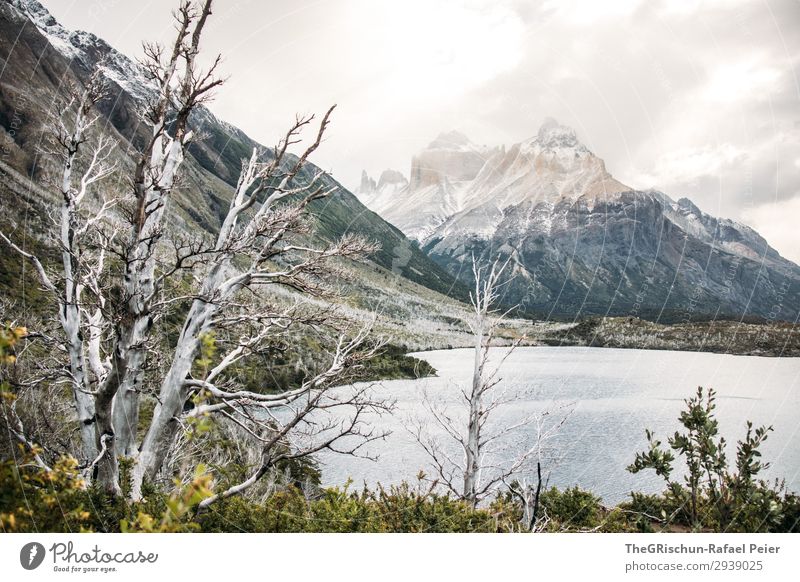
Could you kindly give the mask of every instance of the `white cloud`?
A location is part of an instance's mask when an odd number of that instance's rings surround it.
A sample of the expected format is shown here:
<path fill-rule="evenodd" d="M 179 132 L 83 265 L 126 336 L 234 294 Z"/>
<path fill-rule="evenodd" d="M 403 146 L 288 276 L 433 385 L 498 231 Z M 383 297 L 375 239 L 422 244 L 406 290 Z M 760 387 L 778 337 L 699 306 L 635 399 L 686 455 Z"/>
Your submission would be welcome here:
<path fill-rule="evenodd" d="M 751 58 L 745 61 L 721 64 L 712 71 L 710 80 L 703 92 L 706 99 L 713 102 L 731 103 L 744 101 L 754 98 L 769 98 L 774 92 L 781 75 L 780 71 L 769 65 L 762 65 L 755 59 Z"/>
<path fill-rule="evenodd" d="M 725 143 L 717 146 L 707 146 L 700 148 L 685 148 L 672 150 L 656 159 L 652 171 L 646 172 L 636 178 L 637 183 L 641 186 L 654 187 L 665 184 L 673 184 L 677 182 L 690 182 L 702 177 L 719 175 L 731 165 L 740 163 L 746 159 L 746 153 L 729 143 Z"/>
<path fill-rule="evenodd" d="M 378 62 L 385 73 L 379 81 L 383 90 L 407 100 L 426 100 L 460 95 L 478 85 L 514 68 L 519 62 L 523 49 L 524 26 L 516 13 L 499 3 L 465 3 L 452 0 L 408 0 L 399 5 L 378 2 L 360 3 L 354 5 L 351 24 L 359 33 L 359 49 L 369 55 L 369 60 Z"/>
<path fill-rule="evenodd" d="M 764 204 L 756 207 L 743 215 L 743 220 L 761 234 L 774 247 L 785 257 L 800 265 L 800 240 L 798 240 L 798 228 L 797 221 L 800 216 L 800 195 L 788 200 Z"/>
<path fill-rule="evenodd" d="M 548 0 L 542 4 L 544 11 L 552 11 L 556 13 L 560 21 L 579 26 L 594 26 L 605 20 L 616 20 L 632 15 L 644 0 L 620 0 L 601 2 L 594 0 Z"/>
<path fill-rule="evenodd" d="M 659 14 L 664 17 L 680 16 L 684 17 L 697 14 L 699 12 L 713 8 L 725 7 L 730 8 L 737 4 L 741 4 L 741 1 L 731 0 L 662 0 L 659 4 Z"/>

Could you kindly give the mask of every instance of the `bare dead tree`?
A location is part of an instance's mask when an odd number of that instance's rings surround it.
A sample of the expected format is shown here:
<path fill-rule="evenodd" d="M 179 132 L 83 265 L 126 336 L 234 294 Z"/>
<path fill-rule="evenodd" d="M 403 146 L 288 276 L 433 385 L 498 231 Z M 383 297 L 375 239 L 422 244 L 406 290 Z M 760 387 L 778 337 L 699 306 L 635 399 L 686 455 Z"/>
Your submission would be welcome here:
<path fill-rule="evenodd" d="M 56 103 L 50 119 L 50 137 L 54 144 L 51 152 L 61 165 L 60 181 L 57 185 L 61 201 L 56 223 L 57 236 L 55 241 L 61 256 L 60 273 L 49 274 L 39 258 L 21 248 L 0 231 L 0 236 L 10 247 L 32 263 L 44 287 L 55 299 L 69 359 L 69 366 L 66 372 L 71 385 L 80 429 L 82 447 L 79 461 L 86 465 L 97 456 L 98 444 L 95 423 L 96 418 L 93 393 L 98 383 L 106 374 L 100 351 L 100 337 L 103 332 L 102 310 L 103 296 L 100 279 L 104 269 L 105 253 L 90 253 L 95 227 L 103 220 L 116 201 L 110 198 L 103 198 L 99 204 L 90 204 L 87 198 L 88 190 L 115 172 L 115 164 L 109 161 L 114 145 L 105 137 L 92 137 L 92 130 L 99 118 L 92 108 L 106 95 L 105 86 L 99 74 L 94 74 L 84 89 L 68 86 L 68 101 Z M 90 147 L 83 172 L 76 174 L 79 156 Z"/>
<path fill-rule="evenodd" d="M 70 398 L 64 398 L 64 383 L 73 388 L 72 378 L 68 369 L 69 355 L 59 319 L 46 316 L 31 308 L 20 308 L 17 302 L 9 298 L 2 298 L 0 302 L 0 317 L 10 331 L 24 329 L 24 333 L 14 345 L 13 362 L 6 361 L 4 365 L 0 365 L 0 382 L 5 390 L 5 398 L 0 398 L 2 406 L 7 407 L 2 416 L 3 432 L 8 434 L 10 440 L 0 444 L 2 456 L 14 456 L 17 444 L 21 444 L 32 453 L 34 444 L 41 448 L 40 458 L 45 464 L 37 462 L 41 468 L 61 456 L 71 454 L 77 456 L 81 454 L 81 433 L 76 424 L 63 422 L 59 419 L 71 419 L 76 408 L 73 389 Z"/>
<path fill-rule="evenodd" d="M 540 449 L 540 441 L 529 442 L 527 432 L 541 420 L 541 413 L 534 413 L 508 425 L 491 427 L 487 425 L 494 412 L 519 397 L 499 388 L 502 379 L 499 375 L 502 365 L 525 338 L 519 338 L 510 345 L 497 363 L 489 363 L 491 350 L 495 343 L 500 327 L 510 311 L 498 312 L 496 308 L 502 288 L 510 281 L 501 282 L 510 259 L 502 263 L 498 259 L 488 266 L 482 266 L 474 256 L 472 262 L 474 287 L 470 295 L 474 314 L 470 325 L 474 340 L 474 359 L 472 377 L 469 389 L 459 389 L 464 411 L 426 394 L 423 403 L 435 424 L 445 435 L 444 440 L 433 434 L 419 422 L 411 431 L 431 461 L 436 481 L 450 493 L 464 500 L 474 507 L 519 473 L 529 468 L 529 464 Z M 518 455 L 509 455 L 510 446 L 509 439 L 516 438 L 522 446 Z M 502 452 L 493 449 L 499 446 L 503 448 Z"/>
<path fill-rule="evenodd" d="M 356 369 L 365 361 L 376 354 L 381 346 L 375 344 L 368 350 L 360 349 L 371 333 L 371 326 L 366 326 L 351 340 L 339 339 L 330 367 L 302 384 L 299 388 L 275 397 L 230 392 L 222 403 L 208 405 L 216 411 L 231 411 L 226 416 L 243 427 L 262 444 L 261 462 L 247 479 L 202 501 L 199 509 L 204 509 L 219 500 L 241 493 L 252 486 L 280 461 L 304 458 L 323 450 L 349 455 L 369 457 L 367 453 L 360 453 L 366 444 L 386 436 L 385 431 L 377 430 L 363 418 L 368 414 L 378 414 L 392 410 L 391 401 L 375 398 L 371 393 L 371 385 L 337 386 L 337 381 L 346 369 Z M 253 420 L 254 413 L 261 418 L 255 424 L 258 434 L 247 428 L 247 420 Z M 217 388 L 201 382 L 202 387 L 216 392 Z M 205 409 L 199 408 L 192 414 L 203 414 Z"/>
<path fill-rule="evenodd" d="M 322 119 L 314 140 L 298 158 L 290 158 L 286 148 L 298 142 L 301 130 L 312 122 L 313 117 L 298 118 L 273 151 L 271 159 L 263 159 L 256 150 L 245 163 L 228 211 L 212 248 L 204 253 L 206 270 L 189 310 L 175 348 L 170 366 L 161 384 L 153 420 L 142 444 L 133 478 L 134 496 L 138 494 L 143 479 L 156 477 L 179 427 L 175 420 L 180 415 L 191 386 L 191 369 L 203 335 L 215 329 L 224 329 L 246 322 L 259 324 L 253 334 L 237 344 L 222 360 L 206 381 L 211 383 L 273 332 L 276 327 L 310 323 L 301 315 L 275 317 L 273 313 L 243 309 L 238 297 L 274 285 L 286 286 L 306 295 L 324 297 L 331 292 L 322 279 L 331 272 L 333 259 L 359 259 L 374 251 L 377 246 L 361 238 L 348 235 L 323 248 L 295 244 L 286 239 L 294 235 L 307 234 L 308 226 L 303 219 L 309 204 L 332 194 L 334 190 L 325 185 L 324 172 L 318 171 L 308 180 L 297 182 L 296 178 L 310 155 L 320 146 L 332 109 Z M 210 390 L 211 397 L 230 398 Z M 338 372 L 342 369 L 337 365 L 331 369 Z"/>
<path fill-rule="evenodd" d="M 329 304 L 338 296 L 335 281 L 342 261 L 362 259 L 377 250 L 375 243 L 350 235 L 316 246 L 308 206 L 336 191 L 324 171 L 308 172 L 308 157 L 321 145 L 333 108 L 324 115 L 313 137 L 298 156 L 288 152 L 301 143 L 301 133 L 314 122 L 314 116 L 299 117 L 275 147 L 267 151 L 254 150 L 243 166 L 227 212 L 213 243 L 189 238 L 165 224 L 167 204 L 177 185 L 186 150 L 194 135 L 189 126 L 190 116 L 222 82 L 214 76 L 219 58 L 204 72 L 196 65 L 201 35 L 211 11 L 212 0 L 186 1 L 176 10 L 176 37 L 170 49 L 146 44 L 144 66 L 157 90 L 145 116 L 153 132 L 138 157 L 131 181 L 131 204 L 119 204 L 123 219 L 97 233 L 92 251 L 74 246 L 88 224 L 102 223 L 108 204 L 78 229 L 75 214 L 89 187 L 108 175 L 106 142 L 101 144 L 90 157 L 89 170 L 74 187 L 69 172 L 82 142 L 94 97 L 88 97 L 75 131 L 59 141 L 68 153 L 64 178 L 65 216 L 62 221 L 63 293 L 39 260 L 3 236 L 4 240 L 35 265 L 44 286 L 57 295 L 65 333 L 68 338 L 75 398 L 82 430 L 87 430 L 84 460 L 98 486 L 112 495 L 120 494 L 119 458 L 133 456 L 132 497 L 140 500 L 143 481 L 156 479 L 180 432 L 195 418 L 223 418 L 238 424 L 263 442 L 263 466 L 251 478 L 257 481 L 277 460 L 304 457 L 324 448 L 333 450 L 346 441 L 344 452 L 355 454 L 359 447 L 345 436 L 366 442 L 377 436 L 363 428 L 363 413 L 387 407 L 360 389 L 346 397 L 332 389 L 382 345 L 370 338 L 372 324 L 353 330 Z M 327 368 L 288 392 L 261 394 L 240 389 L 230 371 L 288 328 L 307 327 L 332 329 L 336 337 Z M 157 340 L 153 323 L 175 304 L 189 305 L 177 341 L 163 357 L 167 368 L 156 378 L 148 368 L 148 350 Z M 136 442 L 141 394 L 146 380 L 157 385 L 156 407 L 141 444 Z M 219 336 L 227 349 L 203 377 L 196 377 L 195 365 L 205 338 Z M 310 418 L 316 413 L 345 407 L 353 411 L 351 422 L 327 424 Z M 267 290 L 280 287 L 294 292 L 294 303 L 272 301 Z M 122 267 L 118 271 L 104 264 L 108 254 Z M 79 294 L 87 289 L 94 300 L 82 305 Z M 114 294 L 103 288 L 101 276 L 111 280 Z M 311 445 L 301 443 L 313 435 L 325 437 Z M 246 482 L 223 498 L 248 488 Z M 178 277 L 182 285 L 168 285 Z"/>
<path fill-rule="evenodd" d="M 154 318 L 152 304 L 159 290 L 156 274 L 156 253 L 163 235 L 163 225 L 166 207 L 176 183 L 186 150 L 194 135 L 188 126 L 191 113 L 210 96 L 210 92 L 223 82 L 213 76 L 219 62 L 218 57 L 208 71 L 200 71 L 196 62 L 201 35 L 211 10 L 211 0 L 204 0 L 200 5 L 184 0 L 176 13 L 177 33 L 170 52 L 164 58 L 164 51 L 157 45 L 146 45 L 145 69 L 159 90 L 147 114 L 153 131 L 138 160 L 132 181 L 135 203 L 128 240 L 119 255 L 124 263 L 122 286 L 124 298 L 115 325 L 111 367 L 96 395 L 96 418 L 104 453 L 98 464 L 98 480 L 107 491 L 118 495 L 117 433 L 119 432 L 122 452 L 130 454 L 138 420 L 139 397 L 144 379 L 144 369 Z"/>
<path fill-rule="evenodd" d="M 545 530 L 549 520 L 541 511 L 541 497 L 542 487 L 546 485 L 547 478 L 542 476 L 542 464 L 546 462 L 545 455 L 548 448 L 548 442 L 555 437 L 572 412 L 572 405 L 564 405 L 556 409 L 557 414 L 553 415 L 550 411 L 545 411 L 535 416 L 531 426 L 534 430 L 533 441 L 535 445 L 531 461 L 531 466 L 535 460 L 536 475 L 530 479 L 525 475 L 515 478 L 511 482 L 505 481 L 506 488 L 519 502 L 521 509 L 520 524 L 526 530 L 532 532 Z"/>

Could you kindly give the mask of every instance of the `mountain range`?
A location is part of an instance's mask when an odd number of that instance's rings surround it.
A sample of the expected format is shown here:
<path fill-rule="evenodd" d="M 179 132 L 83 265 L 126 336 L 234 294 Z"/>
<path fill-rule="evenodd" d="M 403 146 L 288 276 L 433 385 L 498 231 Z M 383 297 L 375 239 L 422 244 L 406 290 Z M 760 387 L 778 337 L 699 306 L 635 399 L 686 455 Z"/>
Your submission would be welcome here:
<path fill-rule="evenodd" d="M 324 179 L 338 190 L 331 198 L 313 203 L 317 237 L 331 239 L 351 231 L 378 241 L 382 248 L 372 259 L 390 297 L 396 280 L 412 282 L 464 300 L 472 273 L 467 266 L 472 256 L 509 258 L 512 262 L 503 302 L 540 317 L 574 318 L 585 315 L 628 315 L 663 321 L 717 317 L 796 321 L 800 304 L 800 268 L 779 255 L 755 230 L 734 221 L 710 216 L 684 197 L 676 201 L 660 191 L 635 189 L 621 183 L 608 172 L 603 161 L 580 142 L 574 130 L 547 119 L 533 138 L 508 147 L 476 145 L 459 132 L 443 133 L 411 159 L 409 174 L 387 169 L 375 179 L 364 173 L 355 195 L 329 175 Z M 4 174 L 5 200 L 25 195 L 35 202 L 53 193 L 42 187 L 58 169 L 41 152 L 40 142 L 52 103 L 64 97 L 66 84 L 84 84 L 97 67 L 104 73 L 111 95 L 99 104 L 101 131 L 116 143 L 116 161 L 123 170 L 132 168 L 132 152 L 141 147 L 149 131 L 140 111 L 153 90 L 139 65 L 93 34 L 65 29 L 37 0 L 0 0 L 0 138 L 3 144 L 0 168 Z M 187 230 L 217 231 L 244 158 L 261 145 L 202 106 L 191 119 L 192 129 L 205 137 L 192 143 L 184 168 L 183 186 L 175 194 L 174 220 Z M 20 227 L 20 207 L 12 205 L 0 218 L 10 228 Z M 306 178 L 318 169 L 308 163 Z"/>
<path fill-rule="evenodd" d="M 356 193 L 365 204 L 412 237 L 433 260 L 466 283 L 472 275 L 468 266 L 472 256 L 509 258 L 513 266 L 505 292 L 505 302 L 544 316 L 629 315 L 666 321 L 690 320 L 711 317 L 797 320 L 800 303 L 800 268 L 773 249 L 762 236 L 748 226 L 704 213 L 686 197 L 675 201 L 662 191 L 633 189 L 612 177 L 603 161 L 580 142 L 574 130 L 547 118 L 534 137 L 508 147 L 478 146 L 458 132 L 443 133 L 411 159 L 409 180 L 397 171 L 385 172 L 377 183 L 364 173 Z"/>

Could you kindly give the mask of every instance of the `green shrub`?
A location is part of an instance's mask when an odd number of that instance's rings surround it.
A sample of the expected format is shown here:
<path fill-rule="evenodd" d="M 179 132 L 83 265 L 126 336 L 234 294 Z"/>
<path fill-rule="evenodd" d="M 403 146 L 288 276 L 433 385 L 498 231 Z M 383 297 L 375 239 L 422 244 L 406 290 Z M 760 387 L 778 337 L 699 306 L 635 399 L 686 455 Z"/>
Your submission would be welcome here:
<path fill-rule="evenodd" d="M 719 428 L 715 413 L 715 394 L 713 390 L 704 391 L 701 386 L 694 397 L 686 400 L 686 408 L 680 415 L 679 420 L 685 431 L 676 433 L 668 439 L 669 448 L 664 448 L 650 431 L 646 431 L 649 447 L 647 451 L 637 453 L 634 462 L 627 468 L 632 474 L 650 468 L 664 479 L 666 488 L 658 504 L 653 498 L 634 495 L 632 507 L 642 507 L 642 513 L 655 514 L 667 526 L 678 523 L 692 529 L 731 532 L 770 532 L 793 531 L 797 528 L 797 498 L 780 483 L 771 484 L 756 477 L 770 465 L 761 461 L 760 447 L 773 428 L 764 426 L 756 428 L 748 420 L 745 438 L 737 442 L 735 466 L 731 469 L 727 460 L 725 439 L 719 436 Z M 677 454 L 685 463 L 688 470 L 682 482 L 671 478 Z"/>
<path fill-rule="evenodd" d="M 554 522 L 554 526 L 560 530 L 575 530 L 595 528 L 600 525 L 602 517 L 602 507 L 599 498 L 590 492 L 579 489 L 578 486 L 561 491 L 554 487 L 544 491 L 541 496 L 541 503 L 546 516 Z"/>
<path fill-rule="evenodd" d="M 36 449 L 28 450 L 21 446 L 18 458 L 0 462 L 0 529 L 4 532 L 68 532 L 91 531 L 91 513 L 84 508 L 86 497 L 85 484 L 77 469 L 77 462 L 72 458 L 66 457 L 59 460 L 45 471 L 35 463 L 34 455 L 42 452 Z"/>
<path fill-rule="evenodd" d="M 365 363 L 355 376 L 353 381 L 375 381 L 387 379 L 413 379 L 431 376 L 436 374 L 436 369 L 426 361 L 407 355 L 407 349 L 403 346 L 388 344 L 377 354 Z"/>
<path fill-rule="evenodd" d="M 507 518 L 495 508 L 474 510 L 468 504 L 447 496 L 417 491 L 408 485 L 404 484 L 389 489 L 379 488 L 375 491 L 352 492 L 345 488 L 326 489 L 318 499 L 308 500 L 297 487 L 289 487 L 271 496 L 261 505 L 242 498 L 231 498 L 215 504 L 197 518 L 203 531 L 210 532 L 236 531 L 257 532 L 485 532 L 510 531 L 516 528 L 513 519 Z"/>

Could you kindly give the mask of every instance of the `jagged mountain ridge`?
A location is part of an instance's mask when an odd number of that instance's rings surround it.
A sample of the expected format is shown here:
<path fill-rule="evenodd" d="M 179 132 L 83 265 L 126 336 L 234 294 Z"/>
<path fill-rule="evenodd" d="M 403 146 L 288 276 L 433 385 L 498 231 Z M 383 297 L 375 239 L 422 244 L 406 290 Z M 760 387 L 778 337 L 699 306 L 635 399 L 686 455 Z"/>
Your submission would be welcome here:
<path fill-rule="evenodd" d="M 362 171 L 361 181 L 357 189 L 358 197 L 367 207 L 380 206 L 380 201 L 386 199 L 391 200 L 408 185 L 408 181 L 402 173 L 391 169 L 387 169 L 382 172 L 377 182 L 364 171 Z"/>
<path fill-rule="evenodd" d="M 139 65 L 93 34 L 67 30 L 36 0 L 1 0 L 0 5 L 0 56 L 3 66 L 0 82 L 0 131 L 7 147 L 3 162 L 20 173 L 41 182 L 54 168 L 37 151 L 48 109 L 53 101 L 61 96 L 66 83 L 84 84 L 96 66 L 100 68 L 109 86 L 109 97 L 98 104 L 102 130 L 118 144 L 118 162 L 124 169 L 132 166 L 130 152 L 144 143 L 149 129 L 140 116 L 143 102 L 152 94 L 153 89 Z M 191 127 L 205 138 L 191 144 L 184 166 L 184 185 L 175 195 L 174 219 L 189 229 L 199 227 L 214 232 L 227 209 L 229 197 L 236 182 L 242 159 L 248 157 L 254 147 L 262 147 L 239 129 L 217 118 L 206 107 L 200 107 L 191 119 Z M 328 185 L 339 188 L 333 196 L 314 203 L 312 210 L 317 220 L 316 234 L 329 239 L 347 232 L 356 232 L 381 243 L 381 250 L 372 258 L 378 265 L 438 291 L 448 292 L 455 287 L 452 277 L 430 260 L 397 229 L 363 206 L 351 193 L 332 178 L 327 176 Z M 308 163 L 300 179 L 307 179 L 319 169 Z M 455 283 L 456 294 L 462 293 Z"/>
<path fill-rule="evenodd" d="M 685 197 L 675 201 L 659 191 L 640 191 L 619 182 L 607 171 L 604 162 L 578 140 L 575 131 L 548 118 L 535 137 L 507 148 L 476 147 L 462 135 L 454 145 L 440 138 L 412 160 L 412 175 L 421 157 L 427 162 L 426 175 L 435 178 L 415 187 L 413 180 L 401 191 L 367 203 L 417 241 L 432 259 L 466 282 L 472 274 L 466 264 L 473 255 L 512 257 L 514 278 L 506 290 L 505 302 L 541 315 L 572 317 L 591 314 L 631 315 L 668 321 L 718 316 L 734 318 L 753 316 L 796 321 L 800 307 L 800 267 L 785 259 L 750 227 L 706 214 Z M 450 162 L 467 150 L 485 156 L 482 166 L 471 176 L 463 173 L 460 181 L 451 179 Z M 451 152 L 432 157 L 425 152 L 450 146 Z"/>
<path fill-rule="evenodd" d="M 364 173 L 361 186 L 355 191 L 358 197 L 371 209 L 399 228 L 409 236 L 418 240 L 423 240 L 452 213 L 458 211 L 464 204 L 459 196 L 466 185 L 475 178 L 493 151 L 486 147 L 474 145 L 464 134 L 453 131 L 440 135 L 412 159 L 409 179 L 398 189 L 378 189 L 375 193 L 369 190 L 369 177 Z"/>

